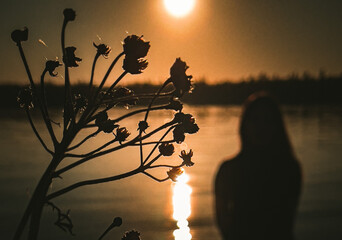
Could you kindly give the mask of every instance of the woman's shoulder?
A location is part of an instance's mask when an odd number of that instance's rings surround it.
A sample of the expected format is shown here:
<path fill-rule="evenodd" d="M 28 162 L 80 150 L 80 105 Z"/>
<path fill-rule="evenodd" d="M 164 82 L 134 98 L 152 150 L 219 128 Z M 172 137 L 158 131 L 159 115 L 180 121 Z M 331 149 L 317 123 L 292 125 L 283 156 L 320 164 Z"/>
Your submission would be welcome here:
<path fill-rule="evenodd" d="M 218 171 L 219 173 L 222 172 L 230 172 L 234 170 L 234 169 L 238 167 L 240 161 L 239 161 L 241 158 L 241 154 L 238 154 L 232 157 L 226 158 L 221 164 Z"/>

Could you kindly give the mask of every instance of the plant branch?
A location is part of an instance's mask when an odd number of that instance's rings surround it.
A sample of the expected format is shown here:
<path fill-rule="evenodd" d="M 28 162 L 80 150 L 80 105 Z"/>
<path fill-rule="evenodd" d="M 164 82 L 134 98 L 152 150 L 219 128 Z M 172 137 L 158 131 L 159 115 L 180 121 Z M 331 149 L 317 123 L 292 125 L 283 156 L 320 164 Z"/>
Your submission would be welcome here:
<path fill-rule="evenodd" d="M 138 141 L 140 139 L 137 137 L 128 142 L 119 146 L 108 149 L 101 152 L 96 153 L 92 155 L 87 156 L 55 172 L 55 177 L 71 169 L 88 161 L 95 158 L 108 154 L 112 152 L 128 146 Z M 158 132 L 163 129 L 170 126 L 175 123 L 172 121 L 163 125 L 151 132 L 142 137 L 142 140 L 147 138 Z M 68 154 L 64 157 L 72 157 L 73 155 Z M 80 156 L 78 157 L 82 157 L 84 156 Z"/>
<path fill-rule="evenodd" d="M 145 164 L 152 155 L 154 151 L 155 151 L 158 146 L 167 135 L 175 126 L 173 126 L 169 128 L 160 139 L 155 145 L 153 149 L 151 151 L 147 157 L 144 161 L 143 164 Z"/>
<path fill-rule="evenodd" d="M 145 172 L 141 172 L 144 174 L 156 181 L 161 182 L 167 181 L 169 178 L 170 177 L 163 178 L 165 179 L 160 179 L 144 171 Z"/>
<path fill-rule="evenodd" d="M 177 168 L 185 166 L 184 165 L 184 163 L 181 164 L 176 166 L 163 164 L 161 165 L 159 165 L 149 166 L 149 169 L 158 168 L 164 167 L 167 168 L 165 167 L 170 168 Z"/>
<path fill-rule="evenodd" d="M 26 113 L 30 124 L 36 136 L 42 145 L 45 150 L 52 155 L 55 153 L 49 149 L 46 145 L 36 129 L 32 119 L 29 111 L 27 107 L 26 108 Z"/>
<path fill-rule="evenodd" d="M 171 79 L 169 77 L 169 79 L 165 81 L 163 85 L 162 85 L 158 91 L 154 96 L 151 101 L 148 107 L 148 109 L 150 109 L 152 105 L 155 100 L 159 95 L 164 88 L 165 87 L 170 83 L 171 83 Z M 149 112 L 149 110 L 148 110 L 145 115 L 145 117 L 144 121 L 147 121 L 148 116 Z"/>
<path fill-rule="evenodd" d="M 147 164 L 145 165 L 148 167 L 150 167 L 152 163 L 153 163 L 159 159 L 162 155 L 163 154 L 159 154 L 154 158 Z"/>
<path fill-rule="evenodd" d="M 67 149 L 66 151 L 70 151 L 75 149 L 82 145 L 84 143 L 89 139 L 97 135 L 100 131 L 101 130 L 98 130 L 93 133 L 84 138 L 84 139 L 74 146 Z"/>
<path fill-rule="evenodd" d="M 124 52 L 121 52 L 113 61 L 109 68 L 108 69 L 101 83 L 100 84 L 96 93 L 94 96 L 94 103 L 95 101 L 95 100 L 103 87 L 107 79 L 113 68 L 117 62 L 124 54 Z"/>
<path fill-rule="evenodd" d="M 146 142 L 142 143 L 142 145 L 150 145 L 154 144 L 169 143 L 173 143 L 176 141 L 174 140 L 169 140 L 167 141 L 160 141 Z M 133 144 L 130 146 L 140 146 L 140 144 Z"/>
<path fill-rule="evenodd" d="M 161 106 L 150 108 L 150 110 L 148 110 L 148 108 L 136 110 L 137 111 L 133 111 L 116 119 L 113 120 L 116 122 L 118 122 L 124 119 L 132 116 L 143 112 L 156 110 L 160 110 L 165 109 L 166 105 L 163 105 Z"/>
<path fill-rule="evenodd" d="M 72 105 L 72 99 L 70 82 L 69 75 L 69 71 L 68 67 L 65 62 L 64 64 L 65 72 L 65 83 L 64 90 L 65 88 L 64 95 L 64 129 L 63 131 L 65 132 L 70 121 L 70 120 L 75 118 L 75 116 L 69 116 L 71 115 L 69 114 L 74 115 Z M 65 43 L 65 32 L 66 26 L 68 22 L 66 19 L 64 19 L 62 28 L 61 37 L 61 44 L 62 48 L 63 58 L 66 58 Z"/>
<path fill-rule="evenodd" d="M 43 102 L 38 104 L 42 105 L 42 113 L 44 121 L 49 132 L 49 134 L 55 147 L 57 146 L 58 142 L 56 138 L 55 134 L 52 127 L 48 111 L 46 98 L 45 93 L 45 86 L 44 81 L 45 75 L 47 71 L 45 68 L 41 76 L 41 101 Z M 38 100 L 40 103 L 39 99 Z"/>
<path fill-rule="evenodd" d="M 71 185 L 58 191 L 57 191 L 46 196 L 46 199 L 47 201 L 64 194 L 77 188 L 88 185 L 92 185 L 97 184 L 114 181 L 118 180 L 135 175 L 135 174 L 145 171 L 143 170 L 145 169 L 140 167 L 136 169 L 125 173 L 109 177 L 96 179 L 88 180 L 79 182 Z"/>
<path fill-rule="evenodd" d="M 110 87 L 111 88 L 107 89 L 106 93 L 109 93 L 122 79 L 125 75 L 127 75 L 128 72 L 126 71 L 124 71 L 116 80 Z"/>
<path fill-rule="evenodd" d="M 18 41 L 17 45 L 19 49 L 20 55 L 24 64 L 26 72 L 28 76 L 30 83 L 31 86 L 33 91 L 34 91 L 35 94 L 36 92 L 36 88 L 30 71 L 25 55 L 20 41 L 19 43 Z"/>
<path fill-rule="evenodd" d="M 116 100 L 114 101 L 111 99 L 104 99 L 101 104 L 116 104 L 120 102 L 128 101 L 134 99 L 132 98 L 139 99 L 150 99 L 156 97 L 167 97 L 173 95 L 173 92 L 175 91 L 169 91 L 171 92 L 161 93 L 159 95 L 153 94 L 148 94 L 144 93 L 140 94 L 135 94 L 131 96 L 114 99 Z M 99 104 L 96 105 L 99 106 Z"/>
<path fill-rule="evenodd" d="M 92 67 L 90 80 L 89 87 L 89 96 L 91 96 L 90 91 L 91 93 L 91 89 L 93 85 L 93 80 L 95 69 L 96 63 L 100 55 L 99 53 L 95 53 L 97 54 L 95 55 Z"/>

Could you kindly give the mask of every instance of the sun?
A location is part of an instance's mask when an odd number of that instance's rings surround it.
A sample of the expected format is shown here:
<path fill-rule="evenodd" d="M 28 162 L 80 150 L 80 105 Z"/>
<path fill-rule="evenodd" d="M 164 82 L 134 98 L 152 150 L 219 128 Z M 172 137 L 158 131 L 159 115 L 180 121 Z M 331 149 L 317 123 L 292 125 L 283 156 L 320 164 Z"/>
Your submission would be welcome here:
<path fill-rule="evenodd" d="M 185 16 L 190 13 L 193 9 L 195 5 L 195 1 L 197 0 L 163 0 L 165 7 L 170 14 L 176 17 L 180 18 Z"/>

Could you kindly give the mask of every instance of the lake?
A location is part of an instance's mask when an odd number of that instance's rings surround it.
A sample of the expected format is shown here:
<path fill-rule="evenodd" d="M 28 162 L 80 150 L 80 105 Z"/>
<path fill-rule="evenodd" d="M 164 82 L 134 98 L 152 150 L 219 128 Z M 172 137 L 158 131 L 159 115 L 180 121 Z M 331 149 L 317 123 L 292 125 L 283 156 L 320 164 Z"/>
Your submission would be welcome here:
<path fill-rule="evenodd" d="M 121 227 L 113 229 L 104 239 L 120 239 L 126 230 L 136 229 L 141 232 L 141 238 L 147 240 L 184 240 L 191 239 L 196 240 L 221 239 L 215 224 L 213 201 L 213 181 L 218 167 L 224 159 L 235 155 L 239 150 L 239 141 L 238 130 L 241 106 L 185 106 L 184 112 L 193 114 L 200 128 L 197 134 L 186 136 L 185 144 L 177 145 L 175 154 L 166 158 L 167 163 L 180 161 L 178 156 L 181 150 L 193 150 L 195 166 L 185 169 L 188 178 L 178 184 L 168 181 L 159 183 L 142 174 L 114 182 L 79 188 L 52 201 L 64 211 L 70 209 L 76 236 L 71 236 L 54 226 L 56 215 L 49 206 L 45 208 L 40 235 L 40 239 L 97 239 L 117 215 L 124 219 Z M 289 135 L 303 170 L 304 184 L 295 226 L 296 237 L 303 240 L 342 239 L 342 108 L 335 106 L 284 106 L 283 110 Z M 49 161 L 50 157 L 43 149 L 33 133 L 23 114 L 19 114 L 13 110 L 3 110 L 1 115 L 0 164 L 0 239 L 10 239 L 25 208 L 30 195 Z M 55 179 L 50 190 L 52 192 L 82 180 L 110 176 L 134 169 L 139 163 L 139 147 L 132 147 L 89 162 L 62 175 L 63 179 Z M 173 117 L 169 112 L 151 113 L 149 124 L 152 129 Z M 100 134 L 95 138 L 88 141 L 78 152 L 87 152 L 95 146 L 99 146 L 109 139 L 110 135 Z M 138 115 L 122 123 L 135 136 L 138 121 L 142 120 L 142 115 Z M 167 169 L 157 170 L 152 174 L 165 178 Z M 126 109 L 110 112 L 112 117 L 125 113 Z M 51 117 L 58 121 L 59 111 L 55 110 Z M 80 135 L 80 139 L 92 132 L 88 130 Z M 37 127 L 43 130 L 43 123 L 38 120 Z M 64 165 L 70 164 L 74 159 L 65 159 Z M 47 139 L 46 131 L 42 130 L 42 136 Z M 145 155 L 151 147 L 146 146 Z"/>

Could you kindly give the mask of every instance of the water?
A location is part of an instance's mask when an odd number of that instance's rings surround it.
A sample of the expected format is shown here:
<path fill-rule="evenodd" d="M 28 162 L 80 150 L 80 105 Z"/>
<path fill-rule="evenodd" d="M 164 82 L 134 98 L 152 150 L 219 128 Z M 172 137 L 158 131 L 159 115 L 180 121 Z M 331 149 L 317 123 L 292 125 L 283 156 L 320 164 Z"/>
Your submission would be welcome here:
<path fill-rule="evenodd" d="M 123 218 L 122 226 L 111 231 L 105 239 L 121 239 L 124 232 L 133 229 L 140 231 L 142 239 L 157 240 L 175 240 L 174 233 L 180 233 L 176 229 L 185 231 L 185 237 L 175 239 L 180 240 L 189 239 L 187 225 L 190 230 L 191 239 L 221 239 L 214 222 L 213 199 L 213 180 L 218 167 L 223 160 L 237 153 L 239 149 L 238 127 L 241 110 L 240 106 L 210 106 L 202 107 L 186 106 L 184 111 L 194 114 L 201 130 L 195 135 L 188 135 L 184 144 L 177 146 L 175 154 L 166 161 L 180 161 L 178 156 L 181 149 L 193 150 L 195 166 L 185 169 L 190 181 L 184 184 L 184 206 L 174 205 L 173 202 L 183 202 L 180 200 L 174 201 L 176 185 L 170 181 L 158 183 L 144 175 L 138 175 L 115 182 L 83 187 L 53 200 L 55 204 L 65 211 L 71 208 L 71 215 L 74 225 L 75 237 L 70 236 L 54 226 L 56 215 L 49 207 L 45 208 L 41 231 L 41 239 L 97 239 L 117 215 Z M 302 165 L 304 176 L 304 185 L 295 228 L 297 239 L 308 240 L 323 239 L 336 240 L 342 238 L 342 109 L 338 107 L 316 106 L 318 107 L 284 107 L 286 125 L 297 156 Z M 50 158 L 48 154 L 44 152 L 25 118 L 9 110 L 0 120 L 1 128 L 0 147 L 1 151 L 0 170 L 0 239 L 10 239 L 32 192 Z M 88 163 L 53 181 L 51 192 L 81 180 L 115 175 L 132 169 L 139 164 L 139 148 L 130 148 Z M 151 129 L 173 117 L 168 112 L 151 113 Z M 98 135 L 96 140 L 85 145 L 79 152 L 87 152 L 94 146 L 105 142 L 109 135 Z M 142 119 L 141 115 L 121 124 L 135 134 L 137 122 Z M 165 177 L 167 169 L 159 171 L 151 172 L 159 177 Z M 174 210 L 182 208 L 184 214 L 178 214 L 179 219 L 174 217 Z M 127 110 L 123 109 L 118 113 L 113 111 L 112 115 L 120 114 Z M 43 128 L 42 122 L 38 122 L 37 128 Z M 67 159 L 65 165 L 71 163 L 73 159 Z M 47 139 L 46 131 L 41 135 Z M 87 131 L 83 136 L 87 136 Z"/>

